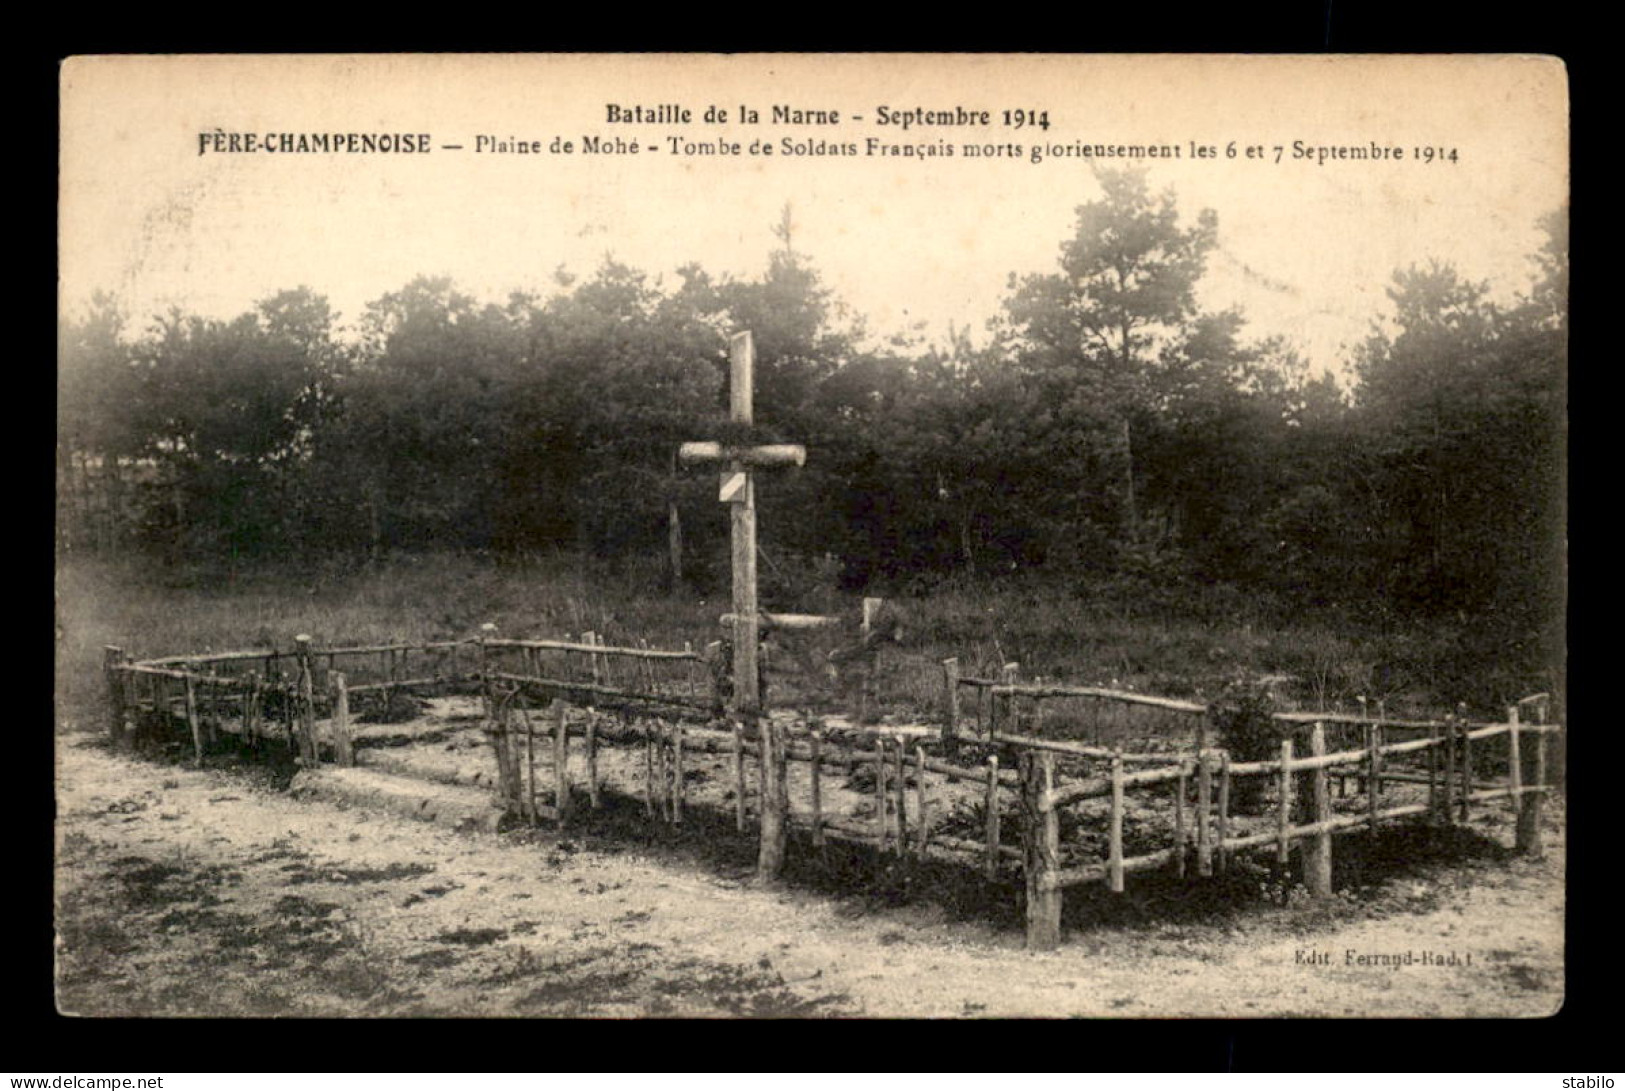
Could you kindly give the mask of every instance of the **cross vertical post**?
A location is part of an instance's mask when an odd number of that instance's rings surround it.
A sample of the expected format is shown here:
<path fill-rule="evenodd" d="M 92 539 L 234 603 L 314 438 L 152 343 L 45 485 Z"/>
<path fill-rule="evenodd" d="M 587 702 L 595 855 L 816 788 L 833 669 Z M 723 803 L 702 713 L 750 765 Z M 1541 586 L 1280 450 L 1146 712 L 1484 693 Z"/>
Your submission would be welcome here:
<path fill-rule="evenodd" d="M 803 465 L 806 451 L 799 445 L 732 446 L 714 442 L 693 442 L 680 445 L 677 457 L 682 465 L 723 463 L 719 500 L 731 506 L 732 614 L 723 621 L 731 627 L 733 642 L 733 691 L 730 712 L 737 723 L 761 728 L 756 734 L 761 760 L 760 795 L 761 830 L 758 863 L 758 879 L 772 881 L 783 867 L 788 820 L 783 775 L 784 737 L 763 714 L 759 667 L 759 636 L 761 621 L 757 591 L 757 544 L 753 468 Z M 742 432 L 753 423 L 754 342 L 750 331 L 740 331 L 729 338 L 730 376 L 730 420 Z"/>
<path fill-rule="evenodd" d="M 725 498 L 732 487 L 743 494 L 731 503 L 731 522 L 734 684 L 736 709 L 748 713 L 759 711 L 759 631 L 757 581 L 757 541 L 753 475 L 746 463 L 738 458 L 729 461 L 729 472 L 722 485 Z M 742 331 L 730 337 L 730 421 L 747 427 L 753 423 L 754 342 L 750 331 Z"/>

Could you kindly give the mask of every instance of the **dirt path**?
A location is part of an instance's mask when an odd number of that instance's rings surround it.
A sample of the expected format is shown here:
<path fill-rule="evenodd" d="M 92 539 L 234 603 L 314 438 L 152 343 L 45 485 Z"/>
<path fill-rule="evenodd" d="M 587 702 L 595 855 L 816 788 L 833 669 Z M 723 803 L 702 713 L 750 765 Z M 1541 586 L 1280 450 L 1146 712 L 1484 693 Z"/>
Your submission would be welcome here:
<path fill-rule="evenodd" d="M 1316 909 L 1265 906 L 1224 923 L 1072 931 L 1056 953 L 1029 956 L 1017 931 L 951 921 L 935 906 L 889 908 L 802 892 L 762 891 L 739 879 L 626 850 L 600 851 L 549 833 L 461 834 L 409 819 L 290 796 L 239 772 L 169 766 L 112 755 L 86 736 L 65 735 L 58 748 L 59 1007 L 83 1015 L 860 1016 L 876 1017 L 1217 1015 L 1540 1016 L 1557 1010 L 1563 989 L 1563 839 L 1554 820 L 1546 861 L 1473 861 L 1387 884 L 1378 897 Z M 1410 965 L 1348 965 L 1345 952 L 1374 956 L 1415 955 Z M 1425 966 L 1424 954 L 1457 961 Z"/>

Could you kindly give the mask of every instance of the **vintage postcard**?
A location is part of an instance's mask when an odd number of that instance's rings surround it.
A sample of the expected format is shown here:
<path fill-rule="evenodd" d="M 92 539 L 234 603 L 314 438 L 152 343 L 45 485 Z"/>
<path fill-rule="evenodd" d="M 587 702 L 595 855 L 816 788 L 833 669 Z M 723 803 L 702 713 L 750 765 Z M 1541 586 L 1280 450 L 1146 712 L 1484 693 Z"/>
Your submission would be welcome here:
<path fill-rule="evenodd" d="M 1563 62 L 1546 56 L 453 55 L 75 56 L 61 65 L 57 498 L 57 1008 L 79 1016 L 691 1017 L 1545 1017 L 1564 1003 L 1568 90 Z"/>

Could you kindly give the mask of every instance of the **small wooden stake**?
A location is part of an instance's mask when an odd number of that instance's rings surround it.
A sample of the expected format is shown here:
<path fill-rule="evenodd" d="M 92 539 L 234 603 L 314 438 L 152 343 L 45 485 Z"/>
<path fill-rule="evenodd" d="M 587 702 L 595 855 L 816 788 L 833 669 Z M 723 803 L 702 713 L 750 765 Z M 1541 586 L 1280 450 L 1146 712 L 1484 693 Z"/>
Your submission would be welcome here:
<path fill-rule="evenodd" d="M 1291 768 L 1293 756 L 1293 744 L 1290 738 L 1281 740 L 1279 780 L 1278 837 L 1278 864 L 1285 865 L 1290 861 L 1290 849 L 1289 832 L 1293 802 L 1293 789 Z"/>
<path fill-rule="evenodd" d="M 1115 893 L 1124 892 L 1123 851 L 1122 835 L 1124 806 L 1123 761 L 1120 755 L 1111 758 L 1111 805 L 1109 821 L 1109 855 L 1108 862 L 1110 890 Z M 1201 758 L 1198 758 L 1199 786 L 1201 782 Z M 1201 826 L 1199 815 L 1199 831 Z"/>
<path fill-rule="evenodd" d="M 945 720 L 942 736 L 945 752 L 951 761 L 956 751 L 959 713 L 959 660 L 955 657 L 943 660 L 945 683 Z"/>
<path fill-rule="evenodd" d="M 356 764 L 350 728 L 348 694 L 346 677 L 343 672 L 329 671 L 334 689 L 334 713 L 332 719 L 332 726 L 334 739 L 335 759 L 340 766 L 352 767 Z"/>
<path fill-rule="evenodd" d="M 997 879 L 999 864 L 999 848 L 1001 836 L 998 791 L 999 758 L 991 754 L 987 759 L 988 778 L 985 793 L 985 839 L 986 845 L 984 863 L 985 875 L 990 879 Z"/>
<path fill-rule="evenodd" d="M 1332 830 L 1323 829 L 1304 841 L 1304 862 L 1305 884 L 1311 896 L 1323 899 L 1332 895 Z M 1324 766 L 1317 766 L 1311 773 L 1313 809 L 1312 822 L 1321 826 L 1332 818 L 1332 812 L 1327 771 Z M 1318 722 L 1312 725 L 1310 741 L 1311 755 L 1318 758 L 1326 754 L 1325 726 Z"/>

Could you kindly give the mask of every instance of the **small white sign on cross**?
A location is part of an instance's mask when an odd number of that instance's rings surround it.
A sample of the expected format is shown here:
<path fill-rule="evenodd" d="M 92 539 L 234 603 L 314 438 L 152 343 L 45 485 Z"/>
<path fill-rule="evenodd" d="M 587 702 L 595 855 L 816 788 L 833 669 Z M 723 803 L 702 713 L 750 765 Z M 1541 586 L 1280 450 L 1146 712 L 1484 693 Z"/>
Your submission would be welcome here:
<path fill-rule="evenodd" d="M 744 503 L 746 499 L 747 474 L 742 471 L 737 472 L 725 472 L 721 477 L 719 500 L 724 503 Z"/>

